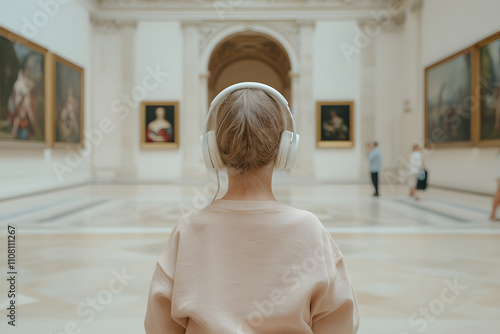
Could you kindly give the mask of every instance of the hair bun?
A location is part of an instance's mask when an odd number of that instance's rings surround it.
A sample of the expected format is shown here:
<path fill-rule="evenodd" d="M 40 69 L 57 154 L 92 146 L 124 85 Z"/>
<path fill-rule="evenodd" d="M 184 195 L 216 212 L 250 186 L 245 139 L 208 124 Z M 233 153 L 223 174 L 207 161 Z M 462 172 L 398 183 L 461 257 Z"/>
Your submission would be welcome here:
<path fill-rule="evenodd" d="M 274 162 L 279 149 L 281 135 L 286 127 L 285 111 L 283 106 L 263 90 L 250 88 L 245 88 L 230 93 L 216 108 L 216 138 L 221 157 L 225 165 L 243 172 L 254 170 Z"/>

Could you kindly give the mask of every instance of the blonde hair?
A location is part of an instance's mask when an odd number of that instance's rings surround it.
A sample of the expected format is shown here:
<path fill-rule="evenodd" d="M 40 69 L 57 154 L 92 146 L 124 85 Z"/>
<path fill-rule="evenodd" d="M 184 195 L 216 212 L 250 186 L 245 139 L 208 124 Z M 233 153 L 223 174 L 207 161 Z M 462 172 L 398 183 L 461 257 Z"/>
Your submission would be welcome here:
<path fill-rule="evenodd" d="M 224 164 L 228 167 L 237 169 L 240 173 L 254 171 L 269 164 L 274 161 L 278 152 L 282 132 L 286 129 L 285 106 L 263 90 L 246 88 L 232 92 L 217 106 L 216 115 L 216 141 Z"/>

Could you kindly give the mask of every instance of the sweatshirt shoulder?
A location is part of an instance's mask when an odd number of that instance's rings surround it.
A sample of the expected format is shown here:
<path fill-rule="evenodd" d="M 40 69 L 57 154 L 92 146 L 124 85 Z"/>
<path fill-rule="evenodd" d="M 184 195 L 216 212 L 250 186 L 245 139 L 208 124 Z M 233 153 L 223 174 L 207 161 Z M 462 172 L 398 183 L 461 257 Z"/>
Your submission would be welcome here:
<path fill-rule="evenodd" d="M 174 227 L 173 233 L 175 231 L 180 231 L 185 230 L 190 227 L 193 223 L 199 220 L 200 213 L 204 210 L 203 209 L 201 210 L 194 210 L 186 213 L 179 218 Z"/>
<path fill-rule="evenodd" d="M 289 206 L 285 206 L 292 219 L 293 223 L 298 225 L 297 227 L 301 227 L 305 228 L 309 231 L 315 232 L 322 235 L 326 231 L 323 225 L 317 216 L 313 213 L 309 211 L 295 208 Z"/>

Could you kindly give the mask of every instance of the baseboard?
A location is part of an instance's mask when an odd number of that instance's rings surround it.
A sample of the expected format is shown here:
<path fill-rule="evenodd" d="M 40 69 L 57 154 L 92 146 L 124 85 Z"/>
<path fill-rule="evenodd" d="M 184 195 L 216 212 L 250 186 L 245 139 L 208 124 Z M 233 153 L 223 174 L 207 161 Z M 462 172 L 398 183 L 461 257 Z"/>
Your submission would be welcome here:
<path fill-rule="evenodd" d="M 1 202 L 18 199 L 45 194 L 55 192 L 76 188 L 92 184 L 92 181 L 88 180 L 90 181 L 84 181 L 71 184 L 67 185 L 59 186 L 52 187 L 40 190 L 33 191 L 21 194 L 16 194 L 16 195 L 0 197 L 0 202 Z"/>
<path fill-rule="evenodd" d="M 142 185 L 155 186 L 178 185 L 194 185 L 205 184 L 208 180 L 199 179 L 193 180 L 188 179 L 184 180 L 137 180 L 120 179 L 116 180 L 90 180 L 62 186 L 58 186 L 32 192 L 10 196 L 0 197 L 0 202 L 1 202 L 45 194 L 92 185 Z M 285 185 L 313 185 L 317 186 L 328 185 L 355 185 L 370 184 L 370 180 L 352 180 L 344 181 L 322 180 L 289 179 L 289 180 L 277 182 L 273 184 L 278 186 Z M 486 193 L 465 190 L 442 186 L 430 185 L 429 188 L 439 189 L 443 190 L 476 195 L 490 197 L 494 195 Z M 385 185 L 382 181 L 380 184 Z"/>
<path fill-rule="evenodd" d="M 449 191 L 457 192 L 461 193 L 468 194 L 483 196 L 491 197 L 495 195 L 492 193 L 476 192 L 478 191 L 467 190 L 450 187 L 442 186 L 430 185 L 427 187 L 431 188 Z"/>

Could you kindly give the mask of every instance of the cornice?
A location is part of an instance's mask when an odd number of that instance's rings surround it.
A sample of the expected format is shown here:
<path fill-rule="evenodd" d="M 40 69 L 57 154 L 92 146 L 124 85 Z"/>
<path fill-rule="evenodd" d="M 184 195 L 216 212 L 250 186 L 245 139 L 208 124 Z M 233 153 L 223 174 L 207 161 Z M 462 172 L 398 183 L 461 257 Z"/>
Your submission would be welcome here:
<path fill-rule="evenodd" d="M 129 28 L 133 29 L 137 28 L 138 23 L 137 20 L 127 19 L 112 19 L 104 18 L 95 13 L 91 13 L 90 18 L 91 24 L 97 29 L 104 31 L 118 31 L 124 28 Z"/>
<path fill-rule="evenodd" d="M 97 1 L 98 0 L 76 0 L 83 8 L 87 10 L 91 13 L 95 13 L 98 9 L 99 5 Z"/>
<path fill-rule="evenodd" d="M 218 5 L 222 8 L 257 8 L 261 7 L 266 8 L 280 8 L 280 9 L 293 7 L 302 8 L 308 7 L 325 8 L 373 8 L 388 7 L 393 0 L 224 0 L 219 1 L 209 0 L 85 0 L 93 2 L 99 9 L 116 9 L 131 8 L 135 9 L 148 8 L 153 8 L 157 9 L 164 8 L 172 9 L 177 8 L 196 8 L 215 9 Z"/>
<path fill-rule="evenodd" d="M 256 20 L 297 20 L 305 22 L 323 20 L 369 20 L 373 15 L 373 11 L 388 9 L 395 0 L 219 0 L 89 0 L 77 0 L 84 6 L 103 18 L 128 20 L 151 21 L 195 21 Z"/>

